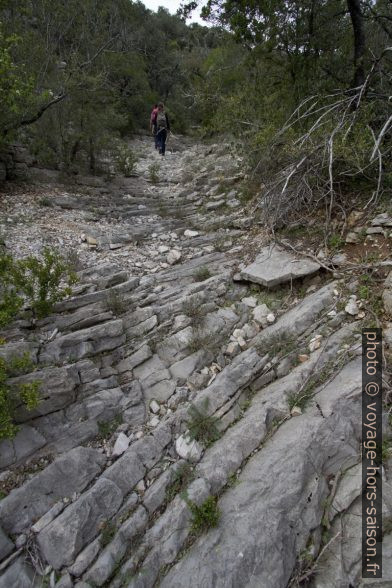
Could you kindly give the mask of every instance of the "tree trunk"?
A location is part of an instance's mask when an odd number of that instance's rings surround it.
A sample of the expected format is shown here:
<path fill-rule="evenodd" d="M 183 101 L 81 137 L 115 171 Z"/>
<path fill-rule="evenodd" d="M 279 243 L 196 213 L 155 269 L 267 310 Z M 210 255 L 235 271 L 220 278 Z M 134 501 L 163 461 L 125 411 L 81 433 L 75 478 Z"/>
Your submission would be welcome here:
<path fill-rule="evenodd" d="M 89 141 L 89 164 L 90 172 L 95 175 L 96 168 L 95 149 L 94 140 L 90 136 Z"/>
<path fill-rule="evenodd" d="M 363 16 L 362 16 L 360 0 L 347 0 L 347 4 L 351 19 L 353 28 L 354 38 L 354 75 L 351 86 L 353 88 L 363 85 L 365 78 L 364 65 L 365 43 L 365 36 Z"/>

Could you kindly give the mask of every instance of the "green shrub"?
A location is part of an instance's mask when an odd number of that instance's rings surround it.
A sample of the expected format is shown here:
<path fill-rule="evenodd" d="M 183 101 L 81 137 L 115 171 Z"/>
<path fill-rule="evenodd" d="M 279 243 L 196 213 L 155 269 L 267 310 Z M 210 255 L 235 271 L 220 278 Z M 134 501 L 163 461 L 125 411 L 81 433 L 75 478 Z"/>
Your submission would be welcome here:
<path fill-rule="evenodd" d="M 45 196 L 41 198 L 40 198 L 39 202 L 38 202 L 40 206 L 47 207 L 51 207 L 51 202 L 49 198 Z"/>
<path fill-rule="evenodd" d="M 160 165 L 159 164 L 155 162 L 150 165 L 148 169 L 149 173 L 149 178 L 152 183 L 158 183 L 159 179 L 158 173 L 160 169 Z"/>
<path fill-rule="evenodd" d="M 117 149 L 115 156 L 117 170 L 122 173 L 125 177 L 129 177 L 135 173 L 136 168 L 137 158 L 133 151 L 125 145 L 120 145 Z"/>
<path fill-rule="evenodd" d="M 124 294 L 116 290 L 110 289 L 107 294 L 106 299 L 108 309 L 113 312 L 114 316 L 118 316 L 124 313 L 127 309 L 127 305 L 125 299 Z"/>
<path fill-rule="evenodd" d="M 12 256 L 1 251 L 0 254 L 0 328 L 8 324 L 16 315 L 22 306 L 23 304 L 23 299 L 15 294 L 14 288 L 12 284 L 12 273 L 14 265 Z"/>
<path fill-rule="evenodd" d="M 199 327 L 193 327 L 192 335 L 189 341 L 188 345 L 188 349 L 193 353 L 202 350 L 207 351 L 215 355 L 219 352 L 220 347 L 220 343 L 217 335 L 215 335 Z"/>
<path fill-rule="evenodd" d="M 220 518 L 220 512 L 217 503 L 217 498 L 213 496 L 210 496 L 199 506 L 188 500 L 187 503 L 193 515 L 192 521 L 191 532 L 198 535 L 199 534 L 217 526 Z"/>
<path fill-rule="evenodd" d="M 180 465 L 174 473 L 171 481 L 166 490 L 166 499 L 169 503 L 177 494 L 179 494 L 184 491 L 187 487 L 194 479 L 194 472 L 192 466 L 187 462 Z"/>
<path fill-rule="evenodd" d="M 20 356 L 16 356 L 10 359 L 8 363 L 8 371 L 10 376 L 16 376 L 26 374 L 34 369 L 34 365 L 28 352 L 26 352 Z"/>
<path fill-rule="evenodd" d="M 110 438 L 120 424 L 122 424 L 122 418 L 120 414 L 110 421 L 102 421 L 98 422 L 99 437 L 103 440 Z"/>
<path fill-rule="evenodd" d="M 105 521 L 102 523 L 100 541 L 102 547 L 104 547 L 108 545 L 113 539 L 115 535 L 116 531 L 116 527 L 114 523 L 110 521 Z"/>
<path fill-rule="evenodd" d="M 342 248 L 344 246 L 345 242 L 341 235 L 334 233 L 329 237 L 328 241 L 328 245 L 331 250 L 338 250 Z"/>
<path fill-rule="evenodd" d="M 7 254 L 0 255 L 0 276 L 2 283 L 0 294 L 0 327 L 4 326 L 12 320 L 23 305 L 24 301 L 28 301 L 36 317 L 41 318 L 48 315 L 52 310 L 54 304 L 73 292 L 70 286 L 76 282 L 76 276 L 65 259 L 55 249 L 44 248 L 41 258 L 31 256 L 20 260 L 14 260 L 11 255 Z"/>
<path fill-rule="evenodd" d="M 195 282 L 199 282 L 204 281 L 211 277 L 212 274 L 211 274 L 207 266 L 202 266 L 196 270 L 193 277 Z"/>
<path fill-rule="evenodd" d="M 200 326 L 203 322 L 207 314 L 207 308 L 198 297 L 191 297 L 184 301 L 182 308 L 182 312 L 191 319 L 191 325 L 195 327 Z"/>
<path fill-rule="evenodd" d="M 207 414 L 208 406 L 208 399 L 205 399 L 201 410 L 192 404 L 188 410 L 189 418 L 187 422 L 190 438 L 199 441 L 206 447 L 210 445 L 215 441 L 220 438 L 220 433 L 217 427 L 217 418 Z"/>
<path fill-rule="evenodd" d="M 30 411 L 34 409 L 39 403 L 39 389 L 40 381 L 27 382 L 17 386 L 11 385 L 9 381 L 10 377 L 14 375 L 17 368 L 27 370 L 31 363 L 27 363 L 29 359 L 26 354 L 18 358 L 14 358 L 8 362 L 0 357 L 0 440 L 13 438 L 17 433 L 19 428 L 14 422 L 14 414 L 16 406 L 22 402 L 26 409 Z"/>

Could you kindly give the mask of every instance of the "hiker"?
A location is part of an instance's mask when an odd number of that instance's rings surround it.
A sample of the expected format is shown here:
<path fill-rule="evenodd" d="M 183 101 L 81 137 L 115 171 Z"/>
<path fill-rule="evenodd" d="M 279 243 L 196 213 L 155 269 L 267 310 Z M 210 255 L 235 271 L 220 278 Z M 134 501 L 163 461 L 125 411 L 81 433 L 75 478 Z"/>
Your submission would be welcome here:
<path fill-rule="evenodd" d="M 158 111 L 158 106 L 159 105 L 155 104 L 151 112 L 150 119 L 150 129 L 154 137 L 154 141 L 155 149 L 158 149 L 158 145 L 156 127 L 156 115 Z"/>
<path fill-rule="evenodd" d="M 166 141 L 170 130 L 170 125 L 168 116 L 164 109 L 164 105 L 161 101 L 158 105 L 158 109 L 154 119 L 155 121 L 156 135 L 158 144 L 159 152 L 163 157 L 165 154 Z"/>

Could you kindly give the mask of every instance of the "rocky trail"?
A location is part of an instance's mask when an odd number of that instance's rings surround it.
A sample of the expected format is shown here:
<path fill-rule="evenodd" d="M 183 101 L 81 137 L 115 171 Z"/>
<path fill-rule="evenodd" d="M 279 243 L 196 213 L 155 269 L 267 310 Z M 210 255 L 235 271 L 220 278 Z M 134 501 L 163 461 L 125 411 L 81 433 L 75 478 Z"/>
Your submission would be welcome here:
<path fill-rule="evenodd" d="M 113 588 L 281 588 L 306 585 L 312 588 L 392 587 L 392 461 L 386 460 L 383 475 L 384 549 L 384 580 L 361 580 L 361 329 L 368 312 L 358 293 L 359 283 L 354 275 L 325 270 L 326 265 L 269 243 L 260 227 L 254 227 L 243 189 L 242 161 L 229 153 L 227 146 L 195 144 L 182 138 L 171 139 L 165 159 L 152 150 L 151 139 L 138 138 L 130 145 L 139 158 L 134 177 L 76 177 L 73 186 L 60 186 L 51 171 L 30 169 L 35 183 L 3 194 L 0 207 L 5 243 L 18 257 L 37 252 L 47 244 L 66 253 L 79 272 L 73 296 L 56 304 L 54 314 L 33 324 L 23 317 L 1 334 L 7 341 L 0 349 L 0 357 L 29 353 L 35 368 L 17 381 L 40 380 L 41 402 L 31 413 L 20 407 L 16 416 L 21 429 L 13 440 L 0 442 L 0 587 Z M 369 220 L 368 235 L 390 239 L 392 219 L 384 215 Z M 383 285 L 385 311 L 392 313 L 392 273 Z M 392 343 L 391 324 L 383 330 L 387 345 Z M 391 437 L 385 414 L 385 439 Z"/>

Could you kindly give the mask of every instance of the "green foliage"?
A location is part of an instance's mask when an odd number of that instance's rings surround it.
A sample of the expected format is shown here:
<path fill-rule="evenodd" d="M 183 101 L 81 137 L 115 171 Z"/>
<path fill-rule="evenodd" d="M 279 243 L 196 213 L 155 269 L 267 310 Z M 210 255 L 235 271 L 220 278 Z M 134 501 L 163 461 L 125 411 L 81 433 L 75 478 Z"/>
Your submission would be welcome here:
<path fill-rule="evenodd" d="M 8 363 L 8 367 L 9 375 L 14 376 L 22 375 L 28 373 L 34 369 L 34 365 L 28 352 L 26 352 L 20 356 L 16 356 L 11 358 Z"/>
<path fill-rule="evenodd" d="M 166 489 L 166 500 L 169 502 L 178 494 L 186 490 L 186 489 L 193 480 L 195 476 L 192 466 L 187 462 L 180 465 L 175 471 L 172 479 L 170 483 Z"/>
<path fill-rule="evenodd" d="M 269 338 L 265 341 L 261 341 L 261 343 L 256 346 L 257 351 L 262 355 L 267 354 L 272 358 L 278 355 L 287 355 L 295 351 L 298 347 L 298 339 L 295 335 L 288 333 L 276 333 L 275 335 Z"/>
<path fill-rule="evenodd" d="M 125 145 L 120 145 L 117 150 L 116 155 L 116 163 L 118 171 L 124 174 L 125 177 L 129 177 L 135 173 L 136 168 L 137 158 L 133 151 Z"/>
<path fill-rule="evenodd" d="M 192 404 L 188 410 L 189 419 L 187 421 L 187 425 L 190 438 L 198 441 L 207 447 L 220 438 L 221 435 L 217 427 L 218 419 L 208 414 L 208 407 L 209 403 L 206 397 L 201 410 Z"/>
<path fill-rule="evenodd" d="M 160 169 L 160 165 L 157 162 L 151 163 L 148 169 L 150 181 L 155 184 L 158 183 L 159 179 L 159 175 L 158 174 Z"/>
<path fill-rule="evenodd" d="M 198 535 L 209 530 L 209 529 L 214 528 L 218 525 L 220 518 L 220 512 L 217 503 L 217 498 L 214 496 L 209 496 L 200 506 L 189 500 L 187 502 L 192 514 L 192 520 L 191 533 Z"/>
<path fill-rule="evenodd" d="M 113 419 L 109 421 L 99 421 L 98 423 L 99 437 L 103 440 L 109 439 L 116 430 L 121 423 L 122 425 L 122 416 L 118 415 Z"/>
<path fill-rule="evenodd" d="M 361 284 L 358 288 L 358 294 L 360 299 L 363 300 L 368 300 L 370 297 L 371 291 L 369 285 L 363 284 Z"/>
<path fill-rule="evenodd" d="M 215 355 L 219 351 L 220 345 L 218 336 L 206 331 L 205 329 L 201 328 L 199 323 L 199 326 L 194 326 L 191 337 L 188 343 L 188 349 L 193 353 L 202 350 L 208 351 Z"/>
<path fill-rule="evenodd" d="M 207 312 L 206 306 L 202 304 L 200 300 L 196 297 L 190 297 L 186 300 L 185 300 L 182 306 L 182 312 L 191 319 L 191 325 L 196 327 L 201 325 L 206 316 Z"/>
<path fill-rule="evenodd" d="M 0 357 L 0 440 L 13 438 L 17 433 L 19 428 L 14 421 L 14 413 L 18 405 L 23 404 L 28 411 L 32 410 L 39 404 L 39 389 L 40 385 L 39 381 L 26 382 L 18 385 L 11 384 L 10 379 L 18 369 L 24 371 L 29 369 L 31 365 L 29 357 L 25 354 L 24 356 L 12 358 L 9 362 Z"/>
<path fill-rule="evenodd" d="M 391 439 L 387 439 L 383 441 L 381 449 L 381 459 L 384 464 L 391 456 L 392 445 L 392 441 Z"/>
<path fill-rule="evenodd" d="M 101 171 L 99 158 L 111 151 L 115 142 L 136 129 L 147 128 L 152 104 L 160 99 L 167 103 L 173 129 L 182 134 L 195 118 L 190 108 L 191 97 L 185 97 L 184 90 L 189 90 L 193 79 L 199 76 L 199 67 L 208 51 L 219 41 L 219 33 L 196 25 L 190 28 L 178 17 L 161 8 L 157 13 L 147 10 L 142 3 L 136 2 L 103 0 L 98 3 L 94 0 L 77 1 L 47 0 L 32 2 L 25 0 L 3 0 L 0 6 L 0 21 L 3 26 L 0 37 L 0 95 L 2 106 L 0 117 L 0 134 L 10 127 L 17 130 L 39 161 L 45 165 L 70 172 L 82 167 L 94 173 Z M 120 164 L 121 172 L 128 176 L 134 172 L 134 161 L 125 154 Z"/>
<path fill-rule="evenodd" d="M 70 269 L 65 259 L 55 250 L 44 248 L 41 258 L 31 256 L 20 260 L 15 260 L 9 255 L 3 255 L 0 259 L 0 274 L 3 278 L 3 290 L 1 294 L 0 309 L 0 324 L 4 325 L 12 319 L 21 307 L 24 299 L 28 301 L 35 315 L 40 319 L 51 312 L 54 304 L 72 293 L 71 287 L 76 281 L 76 276 Z"/>
<path fill-rule="evenodd" d="M 100 542 L 102 547 L 104 547 L 108 545 L 113 539 L 115 535 L 116 531 L 116 526 L 113 522 L 109 521 L 104 521 L 101 526 L 101 531 Z"/>
<path fill-rule="evenodd" d="M 35 99 L 33 92 L 33 76 L 26 72 L 24 65 L 15 63 L 12 54 L 13 50 L 20 44 L 21 40 L 16 34 L 5 35 L 2 24 L 0 22 L 0 101 L 1 105 L 0 116 L 0 146 L 5 142 L 6 134 L 14 128 L 22 118 L 28 107 Z"/>
<path fill-rule="evenodd" d="M 328 244 L 329 248 L 333 250 L 337 250 L 341 249 L 345 242 L 341 235 L 339 235 L 334 233 L 329 237 L 328 242 Z"/>
<path fill-rule="evenodd" d="M 115 316 L 118 316 L 122 314 L 127 311 L 127 306 L 124 295 L 123 293 L 118 291 L 119 290 L 110 289 L 107 294 L 106 298 L 107 304 L 108 309 L 112 311 Z"/>
<path fill-rule="evenodd" d="M 202 266 L 196 270 L 193 276 L 194 277 L 194 281 L 197 282 L 204 281 L 210 278 L 212 274 L 211 273 L 207 266 Z"/>
<path fill-rule="evenodd" d="M 315 387 L 315 385 L 313 382 L 306 385 L 300 392 L 296 393 L 290 393 L 288 396 L 288 403 L 290 412 L 294 407 L 298 407 L 302 410 L 307 406 L 311 398 L 312 398 Z"/>

